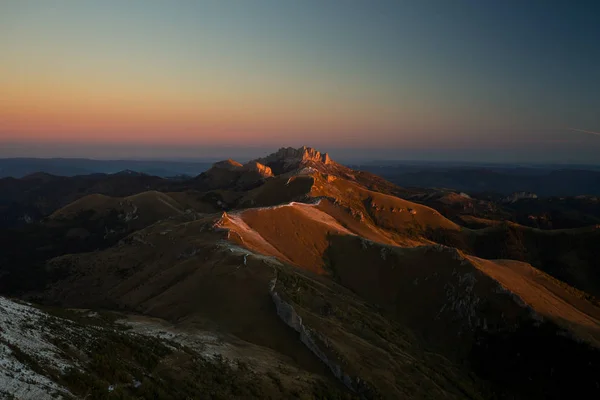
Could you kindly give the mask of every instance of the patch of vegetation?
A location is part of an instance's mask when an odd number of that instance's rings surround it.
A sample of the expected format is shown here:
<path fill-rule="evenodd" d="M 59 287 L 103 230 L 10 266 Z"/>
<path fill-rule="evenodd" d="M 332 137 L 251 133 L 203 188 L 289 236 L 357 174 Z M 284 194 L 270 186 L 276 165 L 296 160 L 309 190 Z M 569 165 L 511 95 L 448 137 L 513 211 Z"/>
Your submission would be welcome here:
<path fill-rule="evenodd" d="M 351 399 L 343 389 L 324 381 L 316 380 L 313 385 L 307 385 L 304 391 L 296 385 L 288 386 L 275 370 L 264 375 L 255 373 L 246 363 L 234 363 L 221 357 L 205 358 L 194 350 L 171 341 L 119 330 L 107 323 L 105 327 L 85 326 L 85 335 L 70 335 L 66 332 L 64 337 L 53 337 L 51 342 L 60 349 L 65 357 L 73 359 L 79 367 L 72 367 L 61 374 L 56 372 L 51 374 L 36 365 L 35 360 L 16 348 L 15 353 L 18 359 L 35 370 L 47 376 L 68 389 L 76 398 L 99 399 L 230 399 L 234 398 L 253 399 L 273 399 L 290 398 L 313 399 Z M 60 319 L 51 316 L 46 318 L 44 325 L 53 331 L 60 331 Z"/>
<path fill-rule="evenodd" d="M 46 313 L 52 316 L 68 320 L 83 326 L 89 326 L 110 327 L 114 329 L 125 330 L 131 329 L 127 325 L 115 324 L 116 321 L 122 318 L 122 316 L 115 312 L 100 310 L 89 310 L 71 309 L 53 306 L 41 305 L 37 306 L 37 308 Z"/>
<path fill-rule="evenodd" d="M 319 348 L 335 363 L 355 379 L 354 385 L 360 398 L 367 399 L 389 398 L 430 396 L 434 398 L 462 393 L 460 397 L 477 398 L 486 386 L 478 379 L 468 380 L 466 371 L 438 354 L 422 352 L 420 343 L 413 334 L 378 307 L 359 298 L 348 290 L 333 283 L 297 270 L 282 269 L 278 273 L 278 291 L 301 315 L 305 324 L 316 333 L 313 338 Z M 380 379 L 382 374 L 388 374 L 395 377 L 395 382 Z M 329 259 L 331 270 L 336 272 L 336 267 L 344 269 L 343 265 L 331 265 L 333 259 Z M 419 359 L 411 363 L 410 359 Z M 326 336 L 320 337 L 319 332 Z M 372 367 L 365 368 L 365 364 Z"/>

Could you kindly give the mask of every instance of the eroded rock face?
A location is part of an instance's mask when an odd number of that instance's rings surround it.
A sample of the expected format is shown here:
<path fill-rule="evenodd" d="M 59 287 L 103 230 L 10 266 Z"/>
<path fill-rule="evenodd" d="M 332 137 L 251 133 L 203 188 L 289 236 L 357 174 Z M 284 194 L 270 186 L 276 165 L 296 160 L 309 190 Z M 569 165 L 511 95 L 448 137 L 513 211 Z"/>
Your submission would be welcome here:
<path fill-rule="evenodd" d="M 301 167 L 301 166 L 311 162 L 315 163 L 332 164 L 333 162 L 327 153 L 322 153 L 310 147 L 303 146 L 303 147 L 296 149 L 291 147 L 278 149 L 278 151 L 266 157 L 255 160 L 255 162 L 266 165 L 275 164 L 279 164 L 287 171 L 292 169 Z"/>
<path fill-rule="evenodd" d="M 325 364 L 329 367 L 332 372 L 345 386 L 354 391 L 355 389 L 355 381 L 343 371 L 342 367 L 329 358 L 318 346 L 312 336 L 316 334 L 311 329 L 304 325 L 302 317 L 296 311 L 292 305 L 284 301 L 275 289 L 277 284 L 277 276 L 270 283 L 269 290 L 273 301 L 276 307 L 278 317 L 289 326 L 299 333 L 301 342 Z"/>

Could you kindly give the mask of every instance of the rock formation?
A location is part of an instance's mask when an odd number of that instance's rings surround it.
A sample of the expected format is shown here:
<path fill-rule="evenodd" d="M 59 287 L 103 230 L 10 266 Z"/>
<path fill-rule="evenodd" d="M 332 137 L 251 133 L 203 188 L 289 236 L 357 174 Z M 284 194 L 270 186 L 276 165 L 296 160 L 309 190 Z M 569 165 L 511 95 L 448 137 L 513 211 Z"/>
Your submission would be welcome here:
<path fill-rule="evenodd" d="M 260 175 L 264 178 L 271 177 L 273 176 L 273 173 L 270 167 L 267 166 L 255 161 L 251 161 L 242 166 L 245 171 L 258 173 Z"/>
<path fill-rule="evenodd" d="M 322 153 L 310 147 L 303 146 L 303 147 L 296 149 L 291 147 L 278 149 L 280 150 L 263 158 L 258 158 L 255 162 L 266 165 L 279 170 L 279 172 L 286 172 L 300 168 L 309 164 L 316 164 L 331 165 L 333 162 L 327 153 Z"/>

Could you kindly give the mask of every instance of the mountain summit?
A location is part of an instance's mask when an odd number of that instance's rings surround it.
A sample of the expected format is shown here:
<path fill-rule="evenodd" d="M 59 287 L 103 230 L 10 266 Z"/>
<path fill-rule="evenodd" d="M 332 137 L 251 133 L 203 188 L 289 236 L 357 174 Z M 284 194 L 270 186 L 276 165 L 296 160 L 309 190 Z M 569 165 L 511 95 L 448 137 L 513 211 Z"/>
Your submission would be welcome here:
<path fill-rule="evenodd" d="M 334 164 L 327 153 L 323 153 L 311 147 L 304 146 L 296 149 L 291 147 L 281 148 L 276 152 L 254 161 L 269 166 L 277 174 L 288 172 L 307 166 L 324 165 L 329 165 Z"/>

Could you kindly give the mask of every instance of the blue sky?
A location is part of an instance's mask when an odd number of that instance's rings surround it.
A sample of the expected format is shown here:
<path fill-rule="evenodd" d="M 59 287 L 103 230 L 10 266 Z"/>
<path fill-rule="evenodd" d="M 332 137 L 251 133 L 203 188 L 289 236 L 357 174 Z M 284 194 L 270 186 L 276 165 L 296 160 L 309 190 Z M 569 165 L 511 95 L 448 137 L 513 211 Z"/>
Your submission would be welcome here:
<path fill-rule="evenodd" d="M 0 50 L 4 56 L 0 69 L 0 157 L 28 155 L 43 156 L 67 155 L 109 158 L 117 152 L 122 156 L 187 157 L 217 148 L 236 148 L 238 152 L 306 145 L 341 154 L 369 155 L 374 158 L 479 159 L 517 161 L 600 162 L 600 2 L 584 1 L 303 1 L 29 1 L 5 0 L 0 3 Z"/>

